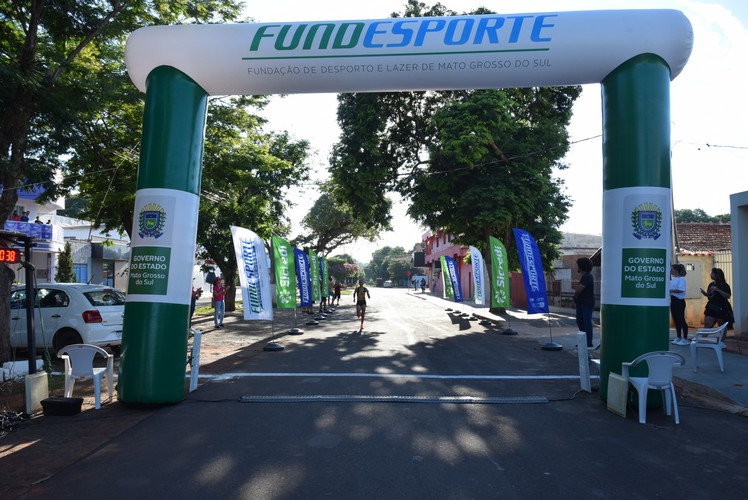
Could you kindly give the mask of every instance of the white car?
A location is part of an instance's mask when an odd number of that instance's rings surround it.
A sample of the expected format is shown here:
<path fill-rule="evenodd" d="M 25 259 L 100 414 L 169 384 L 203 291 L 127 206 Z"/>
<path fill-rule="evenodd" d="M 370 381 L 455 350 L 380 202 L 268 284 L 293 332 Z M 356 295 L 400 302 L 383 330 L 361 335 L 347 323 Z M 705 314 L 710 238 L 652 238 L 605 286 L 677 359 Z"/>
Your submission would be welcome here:
<path fill-rule="evenodd" d="M 390 280 L 388 280 L 384 282 L 383 287 L 386 288 L 392 288 L 393 286 L 393 282 Z"/>
<path fill-rule="evenodd" d="M 125 301 L 125 297 L 119 290 L 101 285 L 92 285 L 81 283 L 50 283 L 36 285 L 35 292 L 34 325 L 36 348 L 48 347 L 57 350 L 67 345 L 79 343 L 91 344 L 103 347 L 109 346 L 114 352 L 118 352 L 121 344 Z M 11 343 L 12 347 L 24 347 L 28 346 L 26 307 L 26 286 L 14 286 L 10 297 L 11 307 L 10 321 Z"/>

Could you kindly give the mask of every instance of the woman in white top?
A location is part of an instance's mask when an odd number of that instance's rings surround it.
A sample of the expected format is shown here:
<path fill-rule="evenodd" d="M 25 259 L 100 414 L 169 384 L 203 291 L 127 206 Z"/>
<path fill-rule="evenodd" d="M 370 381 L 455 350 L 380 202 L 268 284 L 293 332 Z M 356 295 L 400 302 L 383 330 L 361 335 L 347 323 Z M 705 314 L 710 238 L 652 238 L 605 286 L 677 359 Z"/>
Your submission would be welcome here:
<path fill-rule="evenodd" d="M 670 296 L 670 309 L 676 331 L 677 338 L 673 339 L 672 344 L 684 346 L 689 344 L 688 337 L 688 326 L 685 317 L 685 300 L 686 282 L 685 278 L 686 272 L 684 264 L 673 264 L 671 267 L 671 278 L 669 286 Z"/>

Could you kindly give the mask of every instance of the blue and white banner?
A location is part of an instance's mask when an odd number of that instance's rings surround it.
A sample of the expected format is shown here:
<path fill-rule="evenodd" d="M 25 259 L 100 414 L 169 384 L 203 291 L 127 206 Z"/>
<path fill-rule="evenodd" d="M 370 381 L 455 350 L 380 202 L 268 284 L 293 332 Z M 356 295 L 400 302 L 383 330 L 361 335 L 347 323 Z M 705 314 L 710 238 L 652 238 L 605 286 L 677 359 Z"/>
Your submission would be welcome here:
<path fill-rule="evenodd" d="M 471 258 L 471 263 L 473 271 L 474 293 L 474 303 L 478 305 L 484 305 L 485 301 L 485 287 L 484 260 L 482 254 L 477 248 L 471 246 L 469 247 Z"/>
<path fill-rule="evenodd" d="M 273 320 L 272 297 L 270 286 L 269 266 L 264 242 L 256 233 L 244 228 L 231 226 L 231 231 L 238 268 L 243 301 L 244 319 L 249 320 Z"/>
<path fill-rule="evenodd" d="M 308 307 L 312 306 L 311 283 L 309 261 L 306 253 L 294 247 L 294 254 L 298 286 L 300 294 L 300 307 Z"/>
<path fill-rule="evenodd" d="M 527 298 L 528 308 L 528 314 L 549 312 L 546 285 L 543 271 L 542 262 L 537 244 L 534 238 L 525 230 L 514 228 L 513 230 L 517 246 Z"/>
<path fill-rule="evenodd" d="M 458 270 L 457 265 L 454 259 L 450 257 L 446 256 L 444 257 L 446 265 L 445 275 L 445 279 L 449 279 L 454 294 L 454 298 L 455 302 L 462 302 L 463 300 L 462 296 Z"/>

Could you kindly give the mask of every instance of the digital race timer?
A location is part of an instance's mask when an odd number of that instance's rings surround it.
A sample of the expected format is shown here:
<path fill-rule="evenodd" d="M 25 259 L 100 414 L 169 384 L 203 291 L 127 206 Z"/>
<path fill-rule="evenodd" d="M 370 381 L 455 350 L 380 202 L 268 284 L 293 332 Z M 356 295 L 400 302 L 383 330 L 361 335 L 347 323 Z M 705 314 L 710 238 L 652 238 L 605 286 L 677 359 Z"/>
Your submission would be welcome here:
<path fill-rule="evenodd" d="M 21 252 L 18 250 L 10 248 L 4 248 L 0 247 L 0 263 L 17 263 L 21 262 Z"/>

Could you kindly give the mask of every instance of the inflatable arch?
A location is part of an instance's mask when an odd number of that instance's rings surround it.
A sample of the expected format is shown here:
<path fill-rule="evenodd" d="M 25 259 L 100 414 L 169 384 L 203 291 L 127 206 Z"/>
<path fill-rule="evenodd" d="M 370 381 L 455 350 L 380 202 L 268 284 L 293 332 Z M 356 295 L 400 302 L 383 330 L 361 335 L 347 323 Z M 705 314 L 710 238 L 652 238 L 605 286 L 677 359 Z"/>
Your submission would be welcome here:
<path fill-rule="evenodd" d="M 621 362 L 651 350 L 667 350 L 669 333 L 668 280 L 670 256 L 670 146 L 669 85 L 688 61 L 693 43 L 692 27 L 682 12 L 671 10 L 622 10 L 289 23 L 159 26 L 142 28 L 133 33 L 127 42 L 126 63 L 133 83 L 146 94 L 142 144 L 137 185 L 129 283 L 123 334 L 119 397 L 125 403 L 169 403 L 183 400 L 191 278 L 195 247 L 204 134 L 208 95 L 394 91 L 547 86 L 601 83 L 603 114 L 603 252 L 601 313 L 604 324 L 601 369 L 601 395 L 607 397 L 607 373 L 620 370 Z"/>

